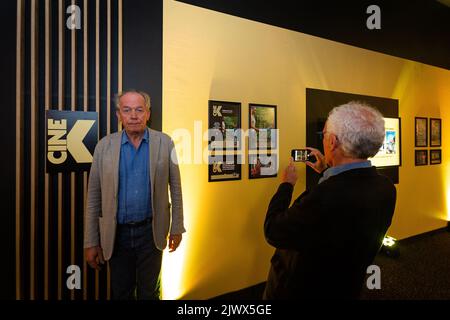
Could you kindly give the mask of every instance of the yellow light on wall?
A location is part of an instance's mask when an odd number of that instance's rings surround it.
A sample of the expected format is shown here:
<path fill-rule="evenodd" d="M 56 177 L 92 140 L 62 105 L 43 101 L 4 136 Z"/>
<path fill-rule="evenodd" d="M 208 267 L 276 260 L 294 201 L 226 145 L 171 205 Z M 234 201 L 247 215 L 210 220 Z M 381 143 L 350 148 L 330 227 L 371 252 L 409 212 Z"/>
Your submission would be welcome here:
<path fill-rule="evenodd" d="M 450 187 L 447 189 L 446 202 L 447 217 L 447 221 L 449 224 L 450 220 Z"/>
<path fill-rule="evenodd" d="M 182 241 L 179 248 L 174 252 L 169 252 L 168 249 L 164 250 L 162 264 L 161 284 L 162 286 L 162 300 L 174 300 L 180 298 L 183 293 L 181 286 L 182 270 L 184 263 L 185 251 L 186 251 Z"/>

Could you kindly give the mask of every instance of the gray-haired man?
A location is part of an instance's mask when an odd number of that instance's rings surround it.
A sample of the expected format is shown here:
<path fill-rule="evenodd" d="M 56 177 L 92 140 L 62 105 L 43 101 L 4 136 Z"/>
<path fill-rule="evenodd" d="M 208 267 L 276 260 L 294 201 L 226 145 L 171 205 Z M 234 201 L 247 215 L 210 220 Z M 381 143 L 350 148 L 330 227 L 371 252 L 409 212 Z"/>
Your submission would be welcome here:
<path fill-rule="evenodd" d="M 324 156 L 317 149 L 309 148 L 318 161 L 305 163 L 319 173 L 324 173 L 318 185 L 306 191 L 289 207 L 297 175 L 292 161 L 285 171 L 282 183 L 270 202 L 265 221 L 264 228 L 266 239 L 276 250 L 271 262 L 271 267 L 264 295 L 264 299 L 311 298 L 359 298 L 366 271 L 380 248 L 385 234 L 391 223 L 396 201 L 396 189 L 388 178 L 378 174 L 376 170 L 367 159 L 375 155 L 383 143 L 385 134 L 383 117 L 377 110 L 359 103 L 353 102 L 334 108 L 330 113 L 323 131 Z"/>

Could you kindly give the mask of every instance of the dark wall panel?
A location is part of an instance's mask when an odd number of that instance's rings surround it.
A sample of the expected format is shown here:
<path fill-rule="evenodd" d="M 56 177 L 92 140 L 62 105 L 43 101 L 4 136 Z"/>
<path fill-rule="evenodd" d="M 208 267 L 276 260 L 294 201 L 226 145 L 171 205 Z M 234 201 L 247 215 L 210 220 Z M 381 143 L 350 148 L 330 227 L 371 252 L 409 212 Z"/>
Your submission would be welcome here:
<path fill-rule="evenodd" d="M 150 126 L 154 129 L 161 130 L 162 126 L 162 22 L 163 2 L 160 0 L 154 0 L 150 1 L 146 0 L 124 0 L 123 6 L 123 89 L 133 89 L 145 91 L 150 94 L 152 107 Z"/>

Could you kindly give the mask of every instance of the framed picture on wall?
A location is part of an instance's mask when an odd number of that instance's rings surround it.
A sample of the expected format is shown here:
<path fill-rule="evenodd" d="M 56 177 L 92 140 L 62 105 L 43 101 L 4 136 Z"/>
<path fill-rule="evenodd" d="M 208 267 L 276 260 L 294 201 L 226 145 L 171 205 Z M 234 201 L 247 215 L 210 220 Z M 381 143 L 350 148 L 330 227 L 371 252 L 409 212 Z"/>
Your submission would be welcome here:
<path fill-rule="evenodd" d="M 418 166 L 428 165 L 428 150 L 415 150 L 415 165 Z"/>
<path fill-rule="evenodd" d="M 387 167 L 401 166 L 401 118 L 384 118 L 385 122 L 385 137 L 384 141 L 377 154 L 373 157 L 368 159 L 372 162 L 372 164 L 378 168 Z"/>
<path fill-rule="evenodd" d="M 265 178 L 272 177 L 276 177 L 278 170 L 278 154 L 265 154 L 259 153 L 257 154 L 249 154 L 248 158 L 249 162 L 249 179 Z"/>
<path fill-rule="evenodd" d="M 438 149 L 434 150 L 430 150 L 430 163 L 431 165 L 436 164 L 441 164 L 441 158 L 442 152 L 441 154 L 441 149 Z"/>
<path fill-rule="evenodd" d="M 208 158 L 208 182 L 222 181 L 237 180 L 241 180 L 241 167 L 242 159 L 240 155 L 232 154 L 218 154 L 212 153 Z"/>
<path fill-rule="evenodd" d="M 255 150 L 257 149 L 261 151 L 275 149 L 277 146 L 277 122 L 276 105 L 271 105 L 257 104 L 249 103 L 249 150 Z"/>
<path fill-rule="evenodd" d="M 209 100 L 208 113 L 208 142 L 209 150 L 239 150 L 241 147 L 241 102 L 235 102 L 217 101 Z"/>
<path fill-rule="evenodd" d="M 428 129 L 428 119 L 423 117 L 415 117 L 415 147 L 427 147 L 428 145 L 428 135 L 427 137 Z"/>
<path fill-rule="evenodd" d="M 430 119 L 430 147 L 437 147 L 441 146 L 441 119 L 431 118 Z M 430 158 L 431 160 L 431 155 Z"/>

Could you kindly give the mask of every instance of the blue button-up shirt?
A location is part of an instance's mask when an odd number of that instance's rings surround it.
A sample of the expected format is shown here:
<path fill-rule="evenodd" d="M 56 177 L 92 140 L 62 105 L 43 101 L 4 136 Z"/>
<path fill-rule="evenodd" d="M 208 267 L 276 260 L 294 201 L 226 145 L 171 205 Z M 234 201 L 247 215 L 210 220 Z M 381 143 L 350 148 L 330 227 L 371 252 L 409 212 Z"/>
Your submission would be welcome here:
<path fill-rule="evenodd" d="M 329 168 L 325 171 L 323 175 L 319 180 L 319 184 L 323 182 L 329 178 L 333 176 L 352 169 L 363 168 L 368 168 L 372 166 L 370 160 L 365 161 L 346 164 L 334 167 Z"/>
<path fill-rule="evenodd" d="M 117 220 L 119 224 L 141 221 L 151 216 L 152 212 L 151 205 L 151 189 L 149 169 L 149 135 L 147 129 L 137 150 L 129 140 L 124 129 L 122 135 L 120 155 L 119 174 L 118 207 Z"/>

